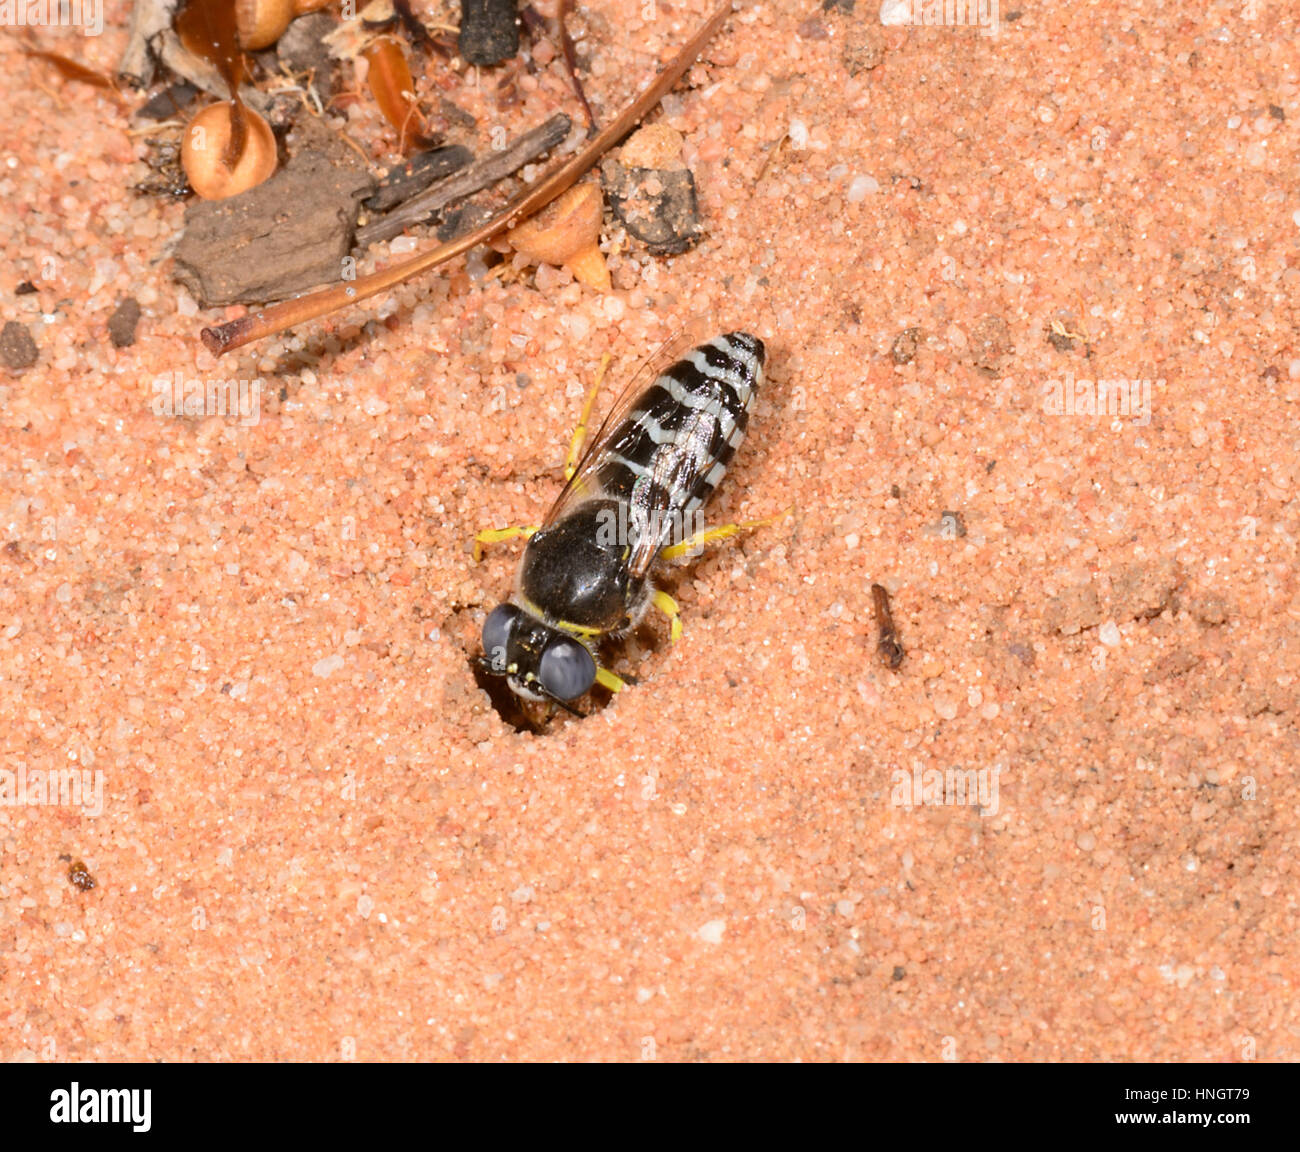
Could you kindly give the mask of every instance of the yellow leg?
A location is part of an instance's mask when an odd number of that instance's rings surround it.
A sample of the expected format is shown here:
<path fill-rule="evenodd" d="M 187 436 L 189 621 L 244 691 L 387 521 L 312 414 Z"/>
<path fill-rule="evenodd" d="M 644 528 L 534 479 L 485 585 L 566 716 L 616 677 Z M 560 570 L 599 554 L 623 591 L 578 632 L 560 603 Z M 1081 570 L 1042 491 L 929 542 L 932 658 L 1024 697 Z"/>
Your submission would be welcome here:
<path fill-rule="evenodd" d="M 593 386 L 589 392 L 583 406 L 578 425 L 573 435 L 565 464 L 564 476 L 567 483 L 575 472 L 587 434 L 588 424 L 597 394 L 603 380 L 604 374 L 611 357 L 607 352 L 603 357 Z"/>
<path fill-rule="evenodd" d="M 663 549 L 661 556 L 666 559 L 673 560 L 689 554 L 711 541 L 738 535 L 741 531 L 753 529 L 773 524 L 792 512 L 793 505 L 775 516 L 759 520 L 728 524 L 702 530 L 692 535 L 679 543 Z"/>
<path fill-rule="evenodd" d="M 597 668 L 596 682 L 613 693 L 618 693 L 627 687 L 626 682 L 609 670 L 604 668 Z"/>
<path fill-rule="evenodd" d="M 530 537 L 538 531 L 538 526 L 522 526 L 509 528 L 485 530 L 477 533 L 474 539 L 474 562 L 481 562 L 483 545 L 495 543 L 521 536 Z"/>
<path fill-rule="evenodd" d="M 653 605 L 666 615 L 670 621 L 670 630 L 671 640 L 675 642 L 682 634 L 682 627 L 679 608 L 674 599 L 662 590 L 656 590 L 652 600 Z"/>

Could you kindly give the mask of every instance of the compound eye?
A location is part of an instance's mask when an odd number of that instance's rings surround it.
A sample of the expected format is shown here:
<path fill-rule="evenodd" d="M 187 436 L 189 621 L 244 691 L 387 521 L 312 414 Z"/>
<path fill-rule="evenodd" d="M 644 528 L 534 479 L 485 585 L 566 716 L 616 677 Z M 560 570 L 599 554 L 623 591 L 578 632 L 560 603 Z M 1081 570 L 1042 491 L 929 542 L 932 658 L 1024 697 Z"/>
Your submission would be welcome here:
<path fill-rule="evenodd" d="M 562 701 L 574 700 L 590 690 L 595 680 L 597 672 L 595 661 L 589 650 L 578 641 L 568 637 L 559 637 L 549 642 L 542 653 L 538 671 L 538 678 L 543 689 L 550 695 Z"/>
<path fill-rule="evenodd" d="M 504 675 L 508 665 L 507 652 L 510 639 L 520 610 L 512 604 L 502 604 L 492 611 L 485 621 L 482 632 L 482 646 L 484 654 L 493 672 Z"/>

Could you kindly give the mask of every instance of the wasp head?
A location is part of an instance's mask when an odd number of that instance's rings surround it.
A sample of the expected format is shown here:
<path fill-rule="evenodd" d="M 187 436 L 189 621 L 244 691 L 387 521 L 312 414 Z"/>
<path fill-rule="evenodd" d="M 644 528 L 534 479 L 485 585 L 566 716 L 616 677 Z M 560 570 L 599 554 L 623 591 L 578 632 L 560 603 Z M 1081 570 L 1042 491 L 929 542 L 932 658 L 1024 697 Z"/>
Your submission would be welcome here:
<path fill-rule="evenodd" d="M 517 696 L 530 701 L 550 700 L 566 706 L 589 691 L 596 681 L 597 667 L 591 651 L 577 638 L 514 604 L 506 603 L 493 610 L 485 621 L 482 634 L 483 655 L 479 665 L 489 674 L 506 677 L 508 685 Z"/>

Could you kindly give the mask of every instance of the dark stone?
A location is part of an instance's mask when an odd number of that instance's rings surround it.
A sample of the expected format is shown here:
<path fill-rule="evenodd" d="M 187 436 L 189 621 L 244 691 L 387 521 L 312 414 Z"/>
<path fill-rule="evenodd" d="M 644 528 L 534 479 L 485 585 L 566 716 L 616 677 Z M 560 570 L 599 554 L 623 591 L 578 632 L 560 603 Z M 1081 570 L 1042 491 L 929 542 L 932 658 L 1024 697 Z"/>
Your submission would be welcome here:
<path fill-rule="evenodd" d="M 23 371 L 35 364 L 39 355 L 39 350 L 27 326 L 17 321 L 8 321 L 0 332 L 0 359 L 6 367 L 14 371 Z"/>
<path fill-rule="evenodd" d="M 516 18 L 516 0 L 461 0 L 461 21 L 458 41 L 460 54 L 466 62 L 476 65 L 494 65 L 516 56 L 519 46 L 519 36 Z"/>
<path fill-rule="evenodd" d="M 607 159 L 602 166 L 602 183 L 613 213 L 631 235 L 645 243 L 653 255 L 676 255 L 689 249 L 701 238 L 703 231 L 699 219 L 696 192 L 692 173 L 686 169 L 650 169 L 625 167 L 615 159 Z"/>
<path fill-rule="evenodd" d="M 108 322 L 108 330 L 114 346 L 119 348 L 128 347 L 135 343 L 137 325 L 141 315 L 140 304 L 132 297 L 124 297 L 118 304 Z"/>

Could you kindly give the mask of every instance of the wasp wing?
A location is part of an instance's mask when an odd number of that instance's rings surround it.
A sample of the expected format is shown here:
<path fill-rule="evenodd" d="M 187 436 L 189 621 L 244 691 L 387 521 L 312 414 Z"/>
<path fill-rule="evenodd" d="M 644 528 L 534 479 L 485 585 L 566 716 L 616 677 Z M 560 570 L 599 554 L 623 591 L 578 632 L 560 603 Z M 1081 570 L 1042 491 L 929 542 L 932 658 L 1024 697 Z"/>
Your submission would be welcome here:
<path fill-rule="evenodd" d="M 630 574 L 635 580 L 644 578 L 660 552 L 674 532 L 686 536 L 685 507 L 673 507 L 674 495 L 692 492 L 699 477 L 707 475 L 719 459 L 710 449 L 715 419 L 709 412 L 697 411 L 687 417 L 671 446 L 656 453 L 654 467 L 644 488 L 645 498 L 635 503 L 629 517 L 645 528 L 636 535 L 628 562 Z"/>
<path fill-rule="evenodd" d="M 611 442 L 611 437 L 624 421 L 628 413 L 655 382 L 664 369 L 677 361 L 688 350 L 703 342 L 709 333 L 711 320 L 707 317 L 698 317 L 690 322 L 643 361 L 622 391 L 596 433 L 588 438 L 588 443 L 572 475 L 549 510 L 541 528 L 545 530 L 580 504 L 603 494 L 603 487 L 595 475 L 610 452 L 616 452 L 622 446 Z"/>

